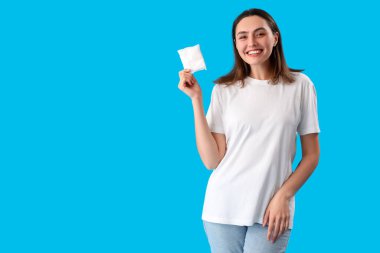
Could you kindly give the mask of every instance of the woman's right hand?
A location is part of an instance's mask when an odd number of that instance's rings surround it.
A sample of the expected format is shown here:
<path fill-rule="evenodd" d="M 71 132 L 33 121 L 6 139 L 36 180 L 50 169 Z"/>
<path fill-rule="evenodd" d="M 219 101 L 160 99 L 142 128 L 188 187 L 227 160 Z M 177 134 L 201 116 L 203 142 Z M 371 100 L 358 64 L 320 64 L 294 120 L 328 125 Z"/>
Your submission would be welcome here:
<path fill-rule="evenodd" d="M 185 69 L 179 72 L 179 74 L 180 80 L 178 86 L 178 88 L 182 91 L 192 99 L 196 98 L 201 97 L 202 94 L 201 89 L 199 84 L 192 73 L 190 69 Z"/>

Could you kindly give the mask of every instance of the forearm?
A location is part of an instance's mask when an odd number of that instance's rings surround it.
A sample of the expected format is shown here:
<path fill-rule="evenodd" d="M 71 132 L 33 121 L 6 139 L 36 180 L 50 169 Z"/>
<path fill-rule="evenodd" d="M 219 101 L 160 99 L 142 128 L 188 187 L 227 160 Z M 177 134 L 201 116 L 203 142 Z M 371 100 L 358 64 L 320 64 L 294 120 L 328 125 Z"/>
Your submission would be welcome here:
<path fill-rule="evenodd" d="M 205 166 L 209 169 L 215 168 L 218 162 L 219 153 L 217 144 L 210 131 L 205 115 L 203 106 L 202 97 L 192 99 L 192 102 L 194 113 L 195 131 L 197 148 L 201 158 Z"/>
<path fill-rule="evenodd" d="M 295 171 L 291 174 L 291 176 L 287 179 L 278 192 L 281 195 L 288 199 L 295 195 L 295 194 L 307 180 L 313 172 L 315 169 L 318 163 L 319 159 L 319 155 L 315 154 L 310 154 L 312 155 L 303 156 Z"/>

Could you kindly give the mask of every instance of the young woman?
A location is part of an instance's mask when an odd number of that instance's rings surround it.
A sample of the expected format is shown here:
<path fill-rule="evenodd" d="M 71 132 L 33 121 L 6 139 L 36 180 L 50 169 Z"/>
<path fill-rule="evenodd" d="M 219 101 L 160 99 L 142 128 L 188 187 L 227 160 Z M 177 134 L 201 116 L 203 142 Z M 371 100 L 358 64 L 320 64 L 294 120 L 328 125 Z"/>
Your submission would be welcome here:
<path fill-rule="evenodd" d="M 201 158 L 206 167 L 213 170 L 208 182 L 203 208 L 202 219 L 212 253 L 239 252 L 285 252 L 293 225 L 295 205 L 294 195 L 310 176 L 318 164 L 319 156 L 318 132 L 320 132 L 318 120 L 316 90 L 311 80 L 299 70 L 290 69 L 285 62 L 280 31 L 272 17 L 265 11 L 258 9 L 250 9 L 241 13 L 233 23 L 232 32 L 235 61 L 234 66 L 230 73 L 217 79 L 213 88 L 209 107 L 205 117 L 202 101 L 202 94 L 199 84 L 189 70 L 179 71 L 180 82 L 177 87 L 191 98 L 194 111 L 196 138 L 197 147 Z M 292 166 L 296 149 L 296 132 L 300 135 L 302 150 L 302 159 L 293 173 Z"/>

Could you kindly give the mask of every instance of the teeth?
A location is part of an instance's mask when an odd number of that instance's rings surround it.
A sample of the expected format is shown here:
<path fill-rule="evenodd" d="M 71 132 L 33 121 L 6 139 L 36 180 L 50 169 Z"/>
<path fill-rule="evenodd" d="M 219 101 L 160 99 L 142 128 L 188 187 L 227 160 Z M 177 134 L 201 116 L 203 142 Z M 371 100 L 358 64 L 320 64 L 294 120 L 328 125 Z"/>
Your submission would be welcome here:
<path fill-rule="evenodd" d="M 252 50 L 254 51 L 249 51 L 248 53 L 249 55 L 253 54 L 257 54 L 261 52 L 263 50 Z"/>

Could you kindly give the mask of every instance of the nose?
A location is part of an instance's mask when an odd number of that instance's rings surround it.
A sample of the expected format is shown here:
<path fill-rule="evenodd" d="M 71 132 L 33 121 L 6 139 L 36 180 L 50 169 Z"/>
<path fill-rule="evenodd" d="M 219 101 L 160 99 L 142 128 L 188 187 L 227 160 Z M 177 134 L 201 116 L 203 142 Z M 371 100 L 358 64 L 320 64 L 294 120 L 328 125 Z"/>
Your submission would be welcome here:
<path fill-rule="evenodd" d="M 250 35 L 249 37 L 248 35 L 248 46 L 256 46 L 257 44 L 256 39 L 254 35 Z"/>

